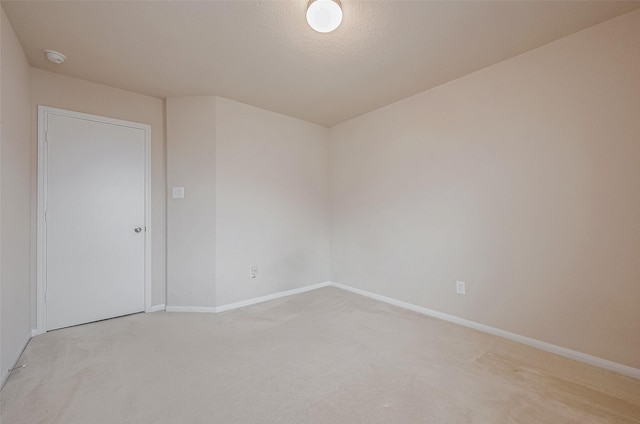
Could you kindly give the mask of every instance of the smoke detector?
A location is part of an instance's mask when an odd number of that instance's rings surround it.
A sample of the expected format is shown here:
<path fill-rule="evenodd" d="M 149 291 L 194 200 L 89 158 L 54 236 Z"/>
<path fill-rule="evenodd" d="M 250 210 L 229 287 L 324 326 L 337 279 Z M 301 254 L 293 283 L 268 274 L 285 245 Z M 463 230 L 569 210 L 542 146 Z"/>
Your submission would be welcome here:
<path fill-rule="evenodd" d="M 47 59 L 51 62 L 57 64 L 61 64 L 66 60 L 66 56 L 63 54 L 57 51 L 51 50 L 44 50 Z"/>

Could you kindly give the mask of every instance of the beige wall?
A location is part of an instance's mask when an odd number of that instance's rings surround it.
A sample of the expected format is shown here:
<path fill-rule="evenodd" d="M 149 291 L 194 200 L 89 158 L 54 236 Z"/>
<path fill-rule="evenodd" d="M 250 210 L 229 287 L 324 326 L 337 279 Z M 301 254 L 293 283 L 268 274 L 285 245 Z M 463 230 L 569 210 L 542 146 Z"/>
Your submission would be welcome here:
<path fill-rule="evenodd" d="M 329 280 L 329 241 L 327 151 L 328 130 L 320 126 L 219 97 L 171 97 L 167 101 L 168 187 L 185 187 L 185 199 L 168 199 L 168 306 L 180 308 L 211 308 Z M 252 280 L 249 275 L 251 266 L 258 266 L 258 278 Z"/>
<path fill-rule="evenodd" d="M 332 280 L 638 368 L 640 364 L 640 143 L 640 11 L 636 11 L 347 122 L 331 129 L 332 222 Z M 467 293 L 464 297 L 455 293 L 455 280 L 467 282 Z"/>
<path fill-rule="evenodd" d="M 4 383 L 9 368 L 13 367 L 31 334 L 30 312 L 31 308 L 30 283 L 31 262 L 30 257 L 30 200 L 30 185 L 32 176 L 31 161 L 30 92 L 29 75 L 29 64 L 10 24 L 2 9 L 0 28 L 1 45 L 0 50 L 0 101 L 1 107 L 0 120 L 1 124 L 0 143 L 0 261 L 2 265 L 0 269 L 0 381 Z"/>
<path fill-rule="evenodd" d="M 32 222 L 35 223 L 36 215 L 36 198 L 37 182 L 35 176 L 37 169 L 37 105 L 43 105 L 142 123 L 151 125 L 152 218 L 152 305 L 165 304 L 166 280 L 165 276 L 166 262 L 165 227 L 166 185 L 164 106 L 163 100 L 41 70 L 31 68 L 32 92 L 32 146 L 33 150 L 32 215 Z M 32 282 L 33 295 L 35 296 L 35 271 Z M 35 247 L 32 251 L 33 262 L 35 266 Z M 35 241 L 35 225 L 33 225 L 33 236 Z"/>
<path fill-rule="evenodd" d="M 329 258 L 328 169 L 328 130 L 321 126 L 226 99 L 216 97 L 216 303 L 222 305 L 327 281 L 330 277 Z M 252 280 L 249 275 L 251 266 L 258 266 L 258 277 Z"/>
<path fill-rule="evenodd" d="M 216 101 L 214 96 L 167 98 L 167 149 L 168 155 L 167 168 L 169 197 L 168 201 L 167 298 L 167 305 L 174 307 L 215 307 L 215 275 L 216 265 L 215 236 L 216 232 L 215 223 L 215 123 Z M 171 192 L 173 186 L 185 188 L 185 197 L 181 199 L 172 199 Z"/>

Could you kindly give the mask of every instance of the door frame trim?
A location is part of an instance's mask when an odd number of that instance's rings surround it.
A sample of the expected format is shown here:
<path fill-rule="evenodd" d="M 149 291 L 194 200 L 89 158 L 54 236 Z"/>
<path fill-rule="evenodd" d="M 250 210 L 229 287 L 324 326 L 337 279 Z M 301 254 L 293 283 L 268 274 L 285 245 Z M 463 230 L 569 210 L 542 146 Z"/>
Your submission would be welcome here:
<path fill-rule="evenodd" d="M 145 218 L 144 259 L 145 263 L 144 280 L 144 304 L 145 312 L 151 312 L 152 308 L 151 259 L 151 242 L 152 238 L 151 211 L 151 129 L 150 125 L 51 107 L 38 104 L 38 146 L 37 199 L 37 243 L 36 308 L 36 334 L 41 334 L 47 332 L 46 303 L 45 299 L 46 287 L 46 230 L 45 213 L 47 202 L 47 163 L 48 155 L 46 145 L 46 133 L 45 126 L 49 115 L 57 115 L 144 130 L 144 139 L 145 211 Z"/>

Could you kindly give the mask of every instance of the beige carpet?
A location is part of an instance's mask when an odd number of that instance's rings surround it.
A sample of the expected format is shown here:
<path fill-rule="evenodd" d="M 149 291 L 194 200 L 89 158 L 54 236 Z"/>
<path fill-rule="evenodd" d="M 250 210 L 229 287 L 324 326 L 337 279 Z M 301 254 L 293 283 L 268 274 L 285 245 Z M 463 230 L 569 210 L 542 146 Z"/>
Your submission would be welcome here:
<path fill-rule="evenodd" d="M 20 361 L 28 366 L 14 373 L 0 394 L 1 424 L 63 423 L 67 424 L 256 423 L 546 423 L 640 423 L 640 381 L 591 367 L 522 345 L 400 309 L 333 288 L 326 288 L 217 315 L 165 313 L 141 314 L 52 332 L 32 339 Z"/>

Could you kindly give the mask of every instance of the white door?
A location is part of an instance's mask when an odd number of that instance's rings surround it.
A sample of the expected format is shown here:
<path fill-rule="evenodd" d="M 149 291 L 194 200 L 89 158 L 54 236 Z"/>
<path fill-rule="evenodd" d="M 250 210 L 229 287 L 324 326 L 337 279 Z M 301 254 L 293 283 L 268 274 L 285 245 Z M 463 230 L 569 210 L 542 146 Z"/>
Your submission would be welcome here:
<path fill-rule="evenodd" d="M 144 129 L 83 118 L 47 113 L 45 118 L 46 172 L 45 227 L 46 231 L 45 280 L 46 329 L 50 330 L 143 311 L 145 304 L 145 135 Z"/>

